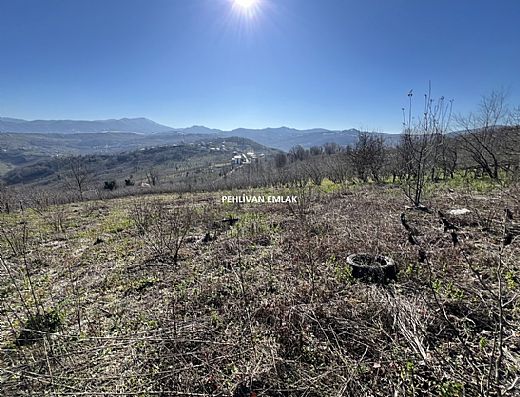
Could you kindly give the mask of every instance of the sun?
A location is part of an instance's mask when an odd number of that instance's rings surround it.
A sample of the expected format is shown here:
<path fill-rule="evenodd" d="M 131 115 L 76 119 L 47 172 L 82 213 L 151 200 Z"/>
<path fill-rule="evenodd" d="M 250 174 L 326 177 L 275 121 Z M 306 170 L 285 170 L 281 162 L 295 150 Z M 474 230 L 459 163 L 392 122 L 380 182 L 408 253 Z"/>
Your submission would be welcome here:
<path fill-rule="evenodd" d="M 250 9 L 254 7 L 258 2 L 258 0 L 234 0 L 234 4 L 244 9 Z"/>
<path fill-rule="evenodd" d="M 231 14 L 235 24 L 239 25 L 241 30 L 245 28 L 250 29 L 254 25 L 261 19 L 263 12 L 262 8 L 267 4 L 269 0 L 228 0 L 231 5 Z"/>

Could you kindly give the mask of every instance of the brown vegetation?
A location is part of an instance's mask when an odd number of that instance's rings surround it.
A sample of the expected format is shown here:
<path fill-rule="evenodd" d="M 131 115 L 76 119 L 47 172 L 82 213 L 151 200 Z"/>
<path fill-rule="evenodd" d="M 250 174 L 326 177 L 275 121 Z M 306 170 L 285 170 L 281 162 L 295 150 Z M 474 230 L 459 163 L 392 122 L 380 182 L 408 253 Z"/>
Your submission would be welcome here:
<path fill-rule="evenodd" d="M 497 189 L 483 196 L 474 192 L 441 190 L 429 196 L 428 207 L 439 211 L 451 227 L 446 228 L 436 211 L 427 212 L 404 208 L 407 203 L 399 188 L 363 186 L 326 194 L 315 188 L 301 189 L 302 201 L 297 205 L 223 205 L 211 194 L 100 201 L 62 206 L 61 229 L 50 226 L 52 207 L 39 214 L 30 210 L 2 216 L 2 246 L 0 391 L 5 395 L 103 395 L 288 396 L 373 395 L 490 396 L 518 394 L 519 344 L 519 237 L 515 234 L 507 245 L 503 234 L 510 231 L 520 215 L 518 188 Z M 398 268 L 397 280 L 385 285 L 354 279 L 346 258 L 355 252 L 392 257 Z M 163 245 L 178 261 L 150 256 L 149 232 L 156 229 L 161 237 L 170 223 L 173 236 L 186 235 L 183 245 Z M 173 222 L 184 218 L 182 214 L 196 214 L 177 228 Z M 471 212 L 453 216 L 450 210 L 464 207 Z M 238 220 L 233 226 L 220 220 L 231 217 Z M 416 244 L 409 243 L 408 231 L 412 230 Z M 402 212 L 409 230 L 402 226 Z"/>

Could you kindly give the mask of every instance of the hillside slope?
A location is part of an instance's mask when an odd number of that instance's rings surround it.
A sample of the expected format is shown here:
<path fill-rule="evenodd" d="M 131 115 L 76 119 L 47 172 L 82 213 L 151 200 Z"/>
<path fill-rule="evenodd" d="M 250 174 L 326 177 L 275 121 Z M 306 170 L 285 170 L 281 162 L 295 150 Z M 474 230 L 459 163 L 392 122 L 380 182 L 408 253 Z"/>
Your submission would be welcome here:
<path fill-rule="evenodd" d="M 103 181 L 117 180 L 120 184 L 126 179 L 147 180 L 146 175 L 151 172 L 161 176 L 162 182 L 172 181 L 195 170 L 200 177 L 212 173 L 217 169 L 224 166 L 229 166 L 234 153 L 242 153 L 253 152 L 267 157 L 277 152 L 248 139 L 235 137 L 227 138 L 212 137 L 213 139 L 200 140 L 196 142 L 173 145 L 164 145 L 111 154 L 91 154 L 80 158 L 92 179 L 96 180 L 98 185 L 102 185 Z M 68 172 L 70 161 L 70 156 L 38 157 L 28 164 L 23 164 L 7 172 L 1 179 L 8 185 L 46 185 L 59 183 Z"/>
<path fill-rule="evenodd" d="M 3 303 L 0 324 L 0 394 L 7 396 L 47 395 L 97 395 L 271 397 L 399 395 L 446 396 L 502 395 L 498 391 L 515 384 L 518 375 L 520 316 L 518 309 L 519 239 L 505 248 L 500 245 L 502 215 L 492 205 L 498 201 L 516 216 L 520 215 L 519 190 L 489 192 L 486 196 L 440 190 L 432 197 L 431 207 L 443 211 L 464 206 L 475 209 L 467 218 L 453 220 L 461 237 L 462 250 L 453 246 L 451 235 L 440 228 L 437 214 L 404 209 L 407 202 L 399 189 L 359 186 L 328 194 L 318 190 L 233 192 L 237 194 L 298 194 L 302 202 L 297 206 L 277 204 L 222 205 L 219 194 L 165 195 L 78 203 L 19 213 L 0 213 L 0 294 Z M 393 259 L 400 271 L 389 285 L 355 277 L 346 259 L 352 253 L 383 254 Z M 421 260 L 416 246 L 410 244 L 399 219 L 403 211 L 427 250 L 428 261 Z M 174 261 L 172 240 L 185 233 L 185 238 Z M 489 360 L 497 357 L 498 329 L 502 338 L 500 361 Z M 504 302 L 499 313 L 496 298 L 498 290 Z M 487 228 L 478 223 L 481 216 L 485 217 Z M 487 376 L 496 368 L 500 376 Z M 21 245 L 10 245 L 8 241 L 22 241 Z"/>

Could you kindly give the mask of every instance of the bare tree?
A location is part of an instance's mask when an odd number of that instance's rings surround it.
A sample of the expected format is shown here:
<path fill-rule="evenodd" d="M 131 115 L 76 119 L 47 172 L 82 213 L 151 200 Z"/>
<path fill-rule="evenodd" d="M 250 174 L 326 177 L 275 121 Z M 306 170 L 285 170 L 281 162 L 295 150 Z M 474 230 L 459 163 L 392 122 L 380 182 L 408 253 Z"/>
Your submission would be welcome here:
<path fill-rule="evenodd" d="M 85 190 L 92 179 L 93 175 L 92 170 L 90 166 L 88 157 L 80 156 L 75 156 L 66 159 L 65 168 L 66 169 L 65 176 L 65 182 L 68 187 L 77 191 L 79 195 L 80 200 L 83 200 Z"/>
<path fill-rule="evenodd" d="M 456 169 L 458 164 L 459 158 L 458 148 L 454 139 L 444 135 L 439 136 L 437 159 L 436 164 L 442 171 L 443 179 L 447 179 L 448 177 L 453 178 Z M 432 179 L 435 179 L 435 169 L 432 172 Z"/>
<path fill-rule="evenodd" d="M 514 171 L 514 175 L 518 178 L 520 174 L 520 105 L 511 112 L 511 117 L 510 126 L 506 133 L 508 137 L 507 143 L 505 146 L 507 159 L 509 168 Z"/>
<path fill-rule="evenodd" d="M 483 172 L 493 179 L 498 180 L 499 176 L 501 147 L 503 142 L 503 136 L 502 132 L 511 119 L 511 113 L 506 103 L 507 94 L 503 91 L 493 91 L 489 95 L 482 97 L 477 113 L 472 113 L 465 117 L 458 115 L 457 122 L 463 132 L 460 136 L 460 141 L 463 148 L 469 155 L 472 160 L 481 168 Z"/>
<path fill-rule="evenodd" d="M 295 145 L 297 146 L 292 147 L 289 152 L 289 158 L 293 161 L 299 161 L 303 160 L 308 156 L 308 152 L 300 145 Z"/>
<path fill-rule="evenodd" d="M 384 165 L 385 157 L 384 141 L 382 137 L 366 132 L 361 132 L 358 137 L 358 140 L 351 154 L 352 156 L 352 165 L 356 172 L 358 178 L 366 182 L 370 176 L 377 182 L 380 180 L 380 174 Z"/>
<path fill-rule="evenodd" d="M 406 119 L 405 108 L 403 108 L 403 125 L 404 129 L 398 149 L 401 157 L 401 162 L 404 166 L 406 175 L 401 182 L 405 195 L 409 198 L 415 207 L 421 207 L 424 189 L 429 175 L 434 175 L 434 169 L 443 135 L 447 132 L 450 123 L 453 100 L 445 101 L 444 96 L 435 101 L 431 95 L 431 82 L 427 93 L 424 97 L 424 109 L 422 117 L 412 124 L 412 91 L 408 93 L 409 100 L 408 119 Z"/>
<path fill-rule="evenodd" d="M 8 188 L 4 186 L 3 182 L 1 185 L 0 183 L 0 213 L 4 212 L 8 214 L 10 213 L 10 203 L 12 202 L 13 196 Z"/>
<path fill-rule="evenodd" d="M 311 146 L 309 150 L 311 156 L 318 156 L 322 154 L 323 154 L 323 147 L 319 146 Z"/>
<path fill-rule="evenodd" d="M 275 160 L 274 158 L 276 168 L 283 168 L 287 163 L 287 155 L 284 153 L 277 153 L 275 156 Z"/>
<path fill-rule="evenodd" d="M 352 169 L 350 165 L 350 146 L 346 150 L 324 158 L 324 164 L 328 178 L 335 183 L 342 183 L 346 181 L 348 177 L 352 176 Z"/>
<path fill-rule="evenodd" d="M 325 166 L 323 160 L 321 156 L 312 157 L 298 164 L 298 168 L 300 168 L 305 176 L 307 180 L 311 180 L 315 185 L 319 186 L 326 175 L 325 172 Z"/>
<path fill-rule="evenodd" d="M 147 173 L 146 175 L 148 183 L 151 186 L 156 186 L 158 183 L 159 177 L 157 171 L 154 169 L 156 168 L 151 167 Z"/>
<path fill-rule="evenodd" d="M 341 148 L 337 143 L 333 142 L 328 142 L 323 145 L 323 149 L 325 153 L 325 154 L 330 155 L 337 153 L 341 151 Z"/>

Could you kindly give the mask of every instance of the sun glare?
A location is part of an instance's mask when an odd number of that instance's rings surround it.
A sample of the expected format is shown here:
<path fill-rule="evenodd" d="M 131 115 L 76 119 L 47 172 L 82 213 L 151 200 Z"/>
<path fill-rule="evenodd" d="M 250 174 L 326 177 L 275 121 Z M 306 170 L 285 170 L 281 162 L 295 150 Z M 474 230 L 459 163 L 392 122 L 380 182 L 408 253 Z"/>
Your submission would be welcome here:
<path fill-rule="evenodd" d="M 260 4 L 260 0 L 232 0 L 233 8 L 240 14 L 244 15 L 248 17 L 254 17 L 259 12 Z"/>
<path fill-rule="evenodd" d="M 246 32 L 252 33 L 256 28 L 262 19 L 266 7 L 269 4 L 270 0 L 227 0 L 231 6 L 229 15 L 230 19 L 230 26 L 232 26 L 243 35 Z"/>
<path fill-rule="evenodd" d="M 257 2 L 257 0 L 234 0 L 235 5 L 236 5 L 245 9 L 249 9 L 255 6 Z"/>

